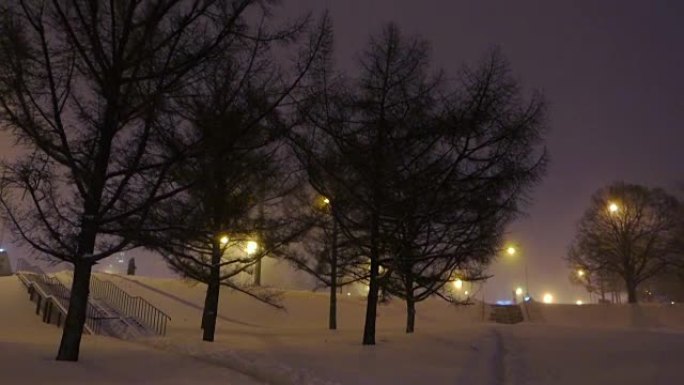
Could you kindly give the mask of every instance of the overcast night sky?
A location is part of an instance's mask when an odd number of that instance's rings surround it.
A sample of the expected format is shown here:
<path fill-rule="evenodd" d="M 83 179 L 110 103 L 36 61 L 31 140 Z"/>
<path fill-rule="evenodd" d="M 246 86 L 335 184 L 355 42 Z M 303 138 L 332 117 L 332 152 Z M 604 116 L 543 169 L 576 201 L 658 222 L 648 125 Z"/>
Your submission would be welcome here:
<path fill-rule="evenodd" d="M 377 33 L 385 22 L 396 21 L 406 34 L 418 34 L 432 43 L 434 65 L 453 75 L 464 62 L 474 62 L 492 46 L 499 46 L 510 62 L 515 75 L 525 88 L 542 90 L 549 103 L 549 131 L 545 140 L 552 160 L 546 175 L 533 192 L 531 204 L 526 209 L 527 215 L 511 226 L 508 237 L 521 246 L 522 257 L 528 261 L 531 293 L 538 298 L 542 291 L 552 291 L 561 302 L 573 301 L 583 291 L 568 284 L 566 265 L 562 258 L 574 234 L 574 226 L 588 204 L 590 195 L 600 187 L 617 180 L 664 187 L 673 190 L 684 181 L 682 148 L 684 143 L 684 2 L 677 0 L 642 1 L 636 0 L 514 0 L 283 0 L 283 10 L 292 16 L 309 9 L 317 13 L 328 7 L 335 25 L 338 64 L 343 70 L 352 71 L 356 52 L 364 47 L 371 33 Z M 507 297 L 514 285 L 523 285 L 523 262 L 499 261 L 490 270 L 495 276 L 487 287 L 487 299 Z M 11 143 L 4 133 L 2 149 L 6 155 Z M 142 273 L 149 262 L 139 261 Z"/>
<path fill-rule="evenodd" d="M 591 193 L 610 182 L 621 180 L 673 189 L 684 181 L 683 157 L 684 133 L 684 28 L 684 1 L 574 0 L 570 1 L 526 0 L 455 1 L 451 0 L 301 0 L 285 2 L 295 9 L 329 9 L 334 20 L 339 64 L 344 69 L 353 68 L 355 52 L 365 44 L 369 34 L 378 32 L 383 22 L 396 21 L 405 33 L 419 34 L 432 43 L 434 64 L 453 75 L 462 63 L 475 61 L 490 47 L 499 46 L 511 63 L 514 73 L 525 88 L 542 90 L 549 102 L 549 131 L 546 143 L 552 159 L 546 176 L 533 192 L 533 201 L 526 209 L 527 215 L 510 227 L 510 239 L 520 245 L 523 258 L 528 260 L 530 291 L 539 298 L 543 290 L 554 292 L 559 300 L 569 302 L 583 291 L 568 284 L 566 265 L 562 259 L 573 236 L 575 224 L 587 206 Z M 523 263 L 502 260 L 491 267 L 494 277 L 486 290 L 488 299 L 508 297 L 513 285 L 523 285 Z"/>

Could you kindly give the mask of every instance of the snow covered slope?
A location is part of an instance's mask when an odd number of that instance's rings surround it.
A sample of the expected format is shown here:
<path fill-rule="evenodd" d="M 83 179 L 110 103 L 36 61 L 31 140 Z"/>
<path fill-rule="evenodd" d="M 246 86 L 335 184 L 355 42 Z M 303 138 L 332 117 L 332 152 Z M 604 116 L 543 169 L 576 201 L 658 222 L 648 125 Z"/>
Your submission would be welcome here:
<path fill-rule="evenodd" d="M 531 321 L 515 325 L 499 325 L 483 322 L 482 306 L 455 307 L 436 300 L 419 304 L 415 335 L 404 334 L 405 310 L 401 301 L 394 301 L 379 308 L 377 346 L 369 347 L 360 345 L 365 303 L 361 296 L 341 296 L 339 306 L 339 331 L 327 331 L 328 298 L 326 294 L 298 291 L 283 292 L 282 301 L 287 310 L 277 310 L 238 293 L 222 289 L 216 342 L 201 342 L 200 319 L 205 287 L 178 279 L 158 279 L 138 277 L 101 276 L 115 282 L 132 295 L 141 295 L 171 316 L 167 336 L 132 343 L 101 337 L 85 336 L 81 362 L 75 364 L 57 363 L 53 359 L 59 340 L 59 330 L 53 326 L 42 324 L 20 283 L 15 277 L 0 278 L 0 384 L 96 384 L 244 384 L 257 383 L 306 385 L 323 384 L 433 385 L 446 384 L 488 385 L 497 384 L 677 384 L 680 376 L 680 357 L 684 356 L 684 309 L 679 306 L 603 306 L 537 305 L 530 309 Z"/>

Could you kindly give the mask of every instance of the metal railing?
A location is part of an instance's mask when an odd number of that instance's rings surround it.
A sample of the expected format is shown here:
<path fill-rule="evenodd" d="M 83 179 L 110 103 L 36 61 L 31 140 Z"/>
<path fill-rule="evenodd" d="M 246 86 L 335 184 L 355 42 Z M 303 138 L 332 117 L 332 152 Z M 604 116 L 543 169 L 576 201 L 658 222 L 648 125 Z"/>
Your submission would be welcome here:
<path fill-rule="evenodd" d="M 17 273 L 20 274 L 36 288 L 32 289 L 41 292 L 37 300 L 37 311 L 38 313 L 42 304 L 44 307 L 44 314 L 50 314 L 55 306 L 66 316 L 69 306 L 70 294 L 70 290 L 57 279 L 49 276 L 40 268 L 28 262 L 23 259 L 19 259 L 17 266 Z M 104 320 L 111 318 L 88 302 L 86 310 L 86 325 L 92 334 L 102 334 Z M 32 297 L 33 292 L 29 291 Z"/>
<path fill-rule="evenodd" d="M 143 326 L 153 331 L 158 335 L 164 336 L 166 334 L 167 322 L 171 319 L 168 315 L 151 304 L 143 298 L 138 296 L 132 296 L 111 282 L 99 279 L 93 275 L 90 282 L 90 291 L 94 298 L 105 302 L 123 315 L 131 318 L 135 320 Z"/>

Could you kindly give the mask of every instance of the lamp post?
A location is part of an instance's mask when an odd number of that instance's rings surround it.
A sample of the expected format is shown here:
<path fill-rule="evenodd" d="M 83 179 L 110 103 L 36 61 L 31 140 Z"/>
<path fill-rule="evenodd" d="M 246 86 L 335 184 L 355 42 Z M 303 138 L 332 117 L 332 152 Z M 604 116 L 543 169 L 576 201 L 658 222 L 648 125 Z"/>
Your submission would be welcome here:
<path fill-rule="evenodd" d="M 337 221 L 334 214 L 334 207 L 328 197 L 322 197 L 322 201 L 324 206 L 329 208 L 329 210 L 332 220 L 332 225 L 330 245 L 330 297 L 329 320 L 329 330 L 337 330 L 336 304 L 337 302 L 337 261 L 338 257 L 337 250 Z"/>
<path fill-rule="evenodd" d="M 523 260 L 524 266 L 525 289 L 525 297 L 530 299 L 528 272 L 527 260 L 525 259 Z M 515 257 L 513 256 L 519 255 L 519 251 L 517 247 L 513 245 L 508 245 L 510 246 L 506 247 L 505 252 L 511 257 Z M 516 292 L 517 294 L 517 289 Z"/>

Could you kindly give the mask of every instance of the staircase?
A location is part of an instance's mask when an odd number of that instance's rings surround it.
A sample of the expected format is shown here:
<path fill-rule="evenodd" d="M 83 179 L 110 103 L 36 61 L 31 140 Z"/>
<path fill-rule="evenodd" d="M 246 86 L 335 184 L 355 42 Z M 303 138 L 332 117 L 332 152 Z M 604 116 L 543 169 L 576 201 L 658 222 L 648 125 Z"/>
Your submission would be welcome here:
<path fill-rule="evenodd" d="M 165 335 L 167 323 L 170 317 L 140 297 L 133 297 L 109 281 L 103 281 L 92 275 L 90 285 L 91 294 L 88 300 L 86 316 L 85 331 L 91 334 L 106 335 L 123 339 L 132 339 L 140 337 L 159 335 Z M 45 323 L 54 323 L 61 327 L 66 317 L 70 295 L 70 291 L 59 279 L 49 276 L 38 267 L 20 259 L 17 268 L 17 275 L 21 281 L 28 289 L 31 301 L 36 303 L 36 314 L 41 314 Z"/>
<path fill-rule="evenodd" d="M 515 324 L 523 321 L 524 319 L 523 313 L 520 305 L 491 305 L 490 321 L 498 323 L 509 324 Z"/>

